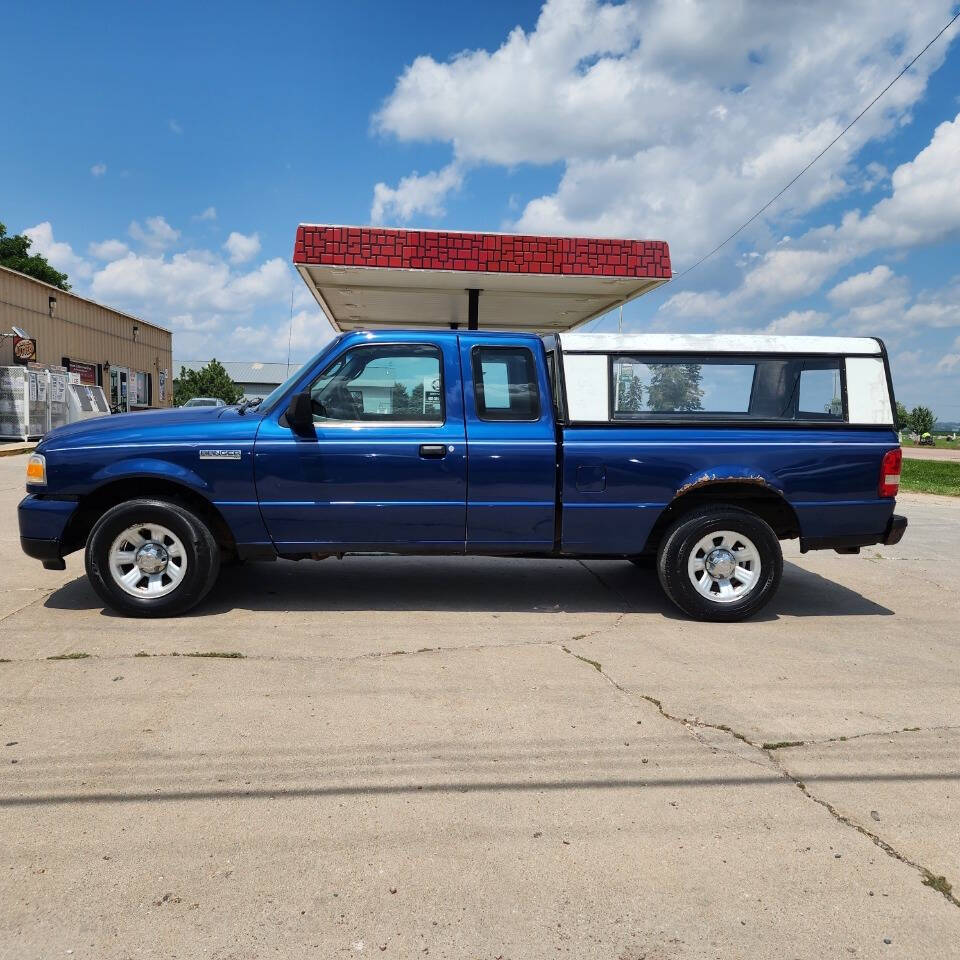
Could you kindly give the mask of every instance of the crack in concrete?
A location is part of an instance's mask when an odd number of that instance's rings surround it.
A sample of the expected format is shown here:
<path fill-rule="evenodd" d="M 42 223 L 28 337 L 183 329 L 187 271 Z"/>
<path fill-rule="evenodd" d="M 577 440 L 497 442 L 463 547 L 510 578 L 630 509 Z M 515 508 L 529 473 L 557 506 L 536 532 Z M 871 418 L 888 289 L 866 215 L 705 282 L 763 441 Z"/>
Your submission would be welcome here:
<path fill-rule="evenodd" d="M 91 654 L 84 656 L 84 660 L 105 662 L 110 661 L 140 659 L 226 659 L 271 662 L 350 662 L 434 653 L 472 652 L 493 649 L 512 649 L 533 646 L 556 646 L 557 640 L 519 641 L 511 643 L 496 643 L 441 647 L 423 647 L 413 650 L 373 651 L 347 656 L 287 656 L 247 653 L 236 656 L 234 651 L 220 653 L 213 651 L 207 653 L 181 652 Z M 28 657 L 3 660 L 8 664 L 28 663 L 44 663 L 52 659 L 60 660 L 65 658 L 59 654 L 54 656 Z"/>
<path fill-rule="evenodd" d="M 930 732 L 960 730 L 960 725 L 951 725 L 947 724 L 928 727 L 906 727 L 889 730 L 874 731 L 819 739 L 788 741 L 772 743 L 762 743 L 761 748 L 767 751 L 789 749 L 799 747 L 810 747 L 857 740 L 872 737 L 888 737 L 905 733 Z"/>
<path fill-rule="evenodd" d="M 960 908 L 960 899 L 952 892 L 952 886 L 945 877 L 934 874 L 932 870 L 907 856 L 881 837 L 842 813 L 830 802 L 815 795 L 801 779 L 789 771 L 780 761 L 774 749 L 768 749 L 727 725 L 672 714 L 665 709 L 661 700 L 646 694 L 634 694 L 625 688 L 606 672 L 599 663 L 580 656 L 563 647 L 564 652 L 594 667 L 607 682 L 633 703 L 636 697 L 656 707 L 659 713 L 666 719 L 681 725 L 699 741 L 706 744 L 695 732 L 695 728 L 700 727 L 723 732 L 760 752 L 769 762 L 756 764 L 768 769 L 771 765 L 784 780 L 796 786 L 805 797 L 823 808 L 839 823 L 854 830 L 869 840 L 890 857 L 918 872 L 924 885 L 936 891 L 956 907 Z"/>

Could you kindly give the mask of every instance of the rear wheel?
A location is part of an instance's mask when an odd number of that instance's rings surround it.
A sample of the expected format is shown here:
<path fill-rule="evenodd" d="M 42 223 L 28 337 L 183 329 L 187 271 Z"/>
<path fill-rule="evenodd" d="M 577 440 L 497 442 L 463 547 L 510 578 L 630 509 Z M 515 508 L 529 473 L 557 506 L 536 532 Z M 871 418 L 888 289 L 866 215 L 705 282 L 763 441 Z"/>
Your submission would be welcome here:
<path fill-rule="evenodd" d="M 220 552 L 214 536 L 204 521 L 191 510 L 175 502 L 143 499 L 129 501 L 111 508 L 95 524 L 88 540 L 85 557 L 87 573 L 93 587 L 104 602 L 119 612 L 140 617 L 160 617 L 180 614 L 199 603 L 212 587 L 219 572 Z"/>
<path fill-rule="evenodd" d="M 734 506 L 719 505 L 697 509 L 680 517 L 669 529 L 661 542 L 657 565 L 660 581 L 668 597 L 682 610 L 694 619 L 719 622 L 743 620 L 757 613 L 774 596 L 782 575 L 782 554 L 776 534 L 767 523 L 753 513 Z"/>

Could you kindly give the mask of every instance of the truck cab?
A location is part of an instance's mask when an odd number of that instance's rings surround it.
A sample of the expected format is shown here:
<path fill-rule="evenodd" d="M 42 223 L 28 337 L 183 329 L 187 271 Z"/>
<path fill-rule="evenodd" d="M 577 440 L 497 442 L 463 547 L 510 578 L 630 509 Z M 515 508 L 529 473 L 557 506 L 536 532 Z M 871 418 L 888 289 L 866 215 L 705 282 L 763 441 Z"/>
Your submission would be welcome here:
<path fill-rule="evenodd" d="M 126 614 L 149 616 L 180 614 L 204 599 L 226 559 L 313 559 L 358 552 L 572 558 L 601 557 L 654 563 L 667 596 L 692 618 L 720 621 L 752 616 L 774 596 L 782 574 L 781 540 L 799 538 L 801 550 L 830 548 L 849 553 L 867 544 L 899 541 L 907 522 L 894 514 L 900 457 L 888 363 L 882 342 L 866 338 L 557 334 L 393 329 L 344 332 L 259 404 L 114 416 L 61 428 L 45 437 L 28 464 L 28 494 L 19 509 L 22 548 L 49 566 L 62 567 L 64 554 L 84 547 L 88 577 L 106 603 Z"/>

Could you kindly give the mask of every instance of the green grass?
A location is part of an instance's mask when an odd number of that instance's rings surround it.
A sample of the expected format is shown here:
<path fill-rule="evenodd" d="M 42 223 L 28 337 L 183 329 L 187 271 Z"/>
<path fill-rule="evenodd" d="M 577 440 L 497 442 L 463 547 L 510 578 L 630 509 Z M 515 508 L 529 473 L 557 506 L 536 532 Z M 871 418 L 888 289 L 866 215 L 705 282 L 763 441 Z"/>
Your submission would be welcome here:
<path fill-rule="evenodd" d="M 955 450 L 960 449 L 960 441 L 955 441 L 951 442 L 946 440 L 944 436 L 934 435 L 934 449 L 940 449 Z M 908 447 L 924 449 L 915 441 L 906 438 L 901 441 L 902 447 Z"/>
<path fill-rule="evenodd" d="M 902 463 L 900 486 L 902 490 L 956 496 L 960 496 L 960 462 L 949 461 L 916 460 L 905 458 Z"/>
<path fill-rule="evenodd" d="M 210 658 L 241 659 L 246 657 L 242 652 L 233 651 L 220 652 L 218 651 L 196 651 L 183 654 L 183 656 L 189 657 Z"/>

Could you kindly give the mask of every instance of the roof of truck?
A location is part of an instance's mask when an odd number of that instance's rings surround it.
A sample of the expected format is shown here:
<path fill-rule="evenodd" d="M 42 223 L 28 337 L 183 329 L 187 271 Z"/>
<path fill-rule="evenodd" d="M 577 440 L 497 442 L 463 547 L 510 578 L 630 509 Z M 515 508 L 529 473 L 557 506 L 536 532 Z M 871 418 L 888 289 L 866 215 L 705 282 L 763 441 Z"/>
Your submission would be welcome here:
<path fill-rule="evenodd" d="M 590 353 L 684 353 L 688 352 L 709 353 L 769 353 L 851 355 L 880 355 L 883 350 L 878 339 L 862 337 L 788 336 L 753 334 L 594 334 L 560 333 L 561 348 L 565 352 Z"/>
<path fill-rule="evenodd" d="M 467 328 L 469 320 L 468 290 L 478 290 L 478 329 L 495 331 L 518 330 L 541 333 L 568 331 L 667 282 L 672 275 L 668 245 L 664 241 L 579 237 L 561 237 L 374 227 L 302 224 L 298 227 L 293 262 L 336 331 L 380 328 Z"/>

